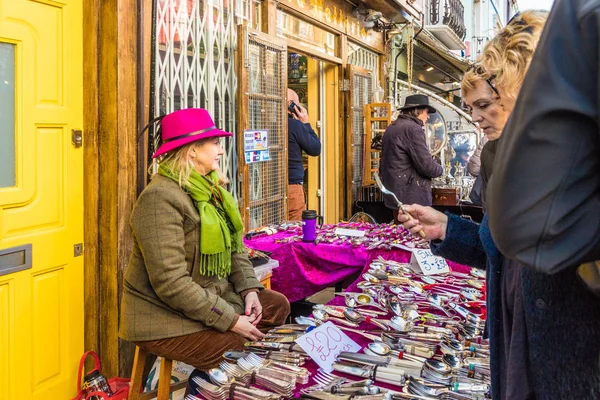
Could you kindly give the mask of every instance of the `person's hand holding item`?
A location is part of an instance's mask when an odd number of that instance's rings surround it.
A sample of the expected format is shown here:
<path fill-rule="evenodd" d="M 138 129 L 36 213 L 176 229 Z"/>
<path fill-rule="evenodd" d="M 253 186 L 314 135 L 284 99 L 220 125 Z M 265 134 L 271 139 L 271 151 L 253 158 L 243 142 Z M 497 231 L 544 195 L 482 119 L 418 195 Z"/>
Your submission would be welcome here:
<path fill-rule="evenodd" d="M 252 324 L 256 326 L 260 321 L 262 317 L 262 305 L 261 305 L 256 292 L 250 292 L 244 297 L 245 305 L 245 315 L 253 319 Z"/>
<path fill-rule="evenodd" d="M 413 218 L 405 214 L 401 213 L 398 214 L 398 221 L 413 234 L 418 235 L 419 231 L 423 230 L 426 234 L 427 240 L 445 239 L 446 230 L 448 219 L 446 215 L 430 207 L 423 206 L 416 204 L 411 205 L 405 205 L 405 209 Z"/>
<path fill-rule="evenodd" d="M 296 104 L 295 109 L 295 114 L 297 119 L 303 123 L 308 123 L 309 121 L 307 111 L 305 108 L 300 105 Z"/>
<path fill-rule="evenodd" d="M 258 341 L 264 338 L 264 334 L 258 330 L 254 324 L 256 317 L 253 315 L 249 316 L 241 315 L 236 323 L 231 330 L 247 339 L 254 341 Z"/>

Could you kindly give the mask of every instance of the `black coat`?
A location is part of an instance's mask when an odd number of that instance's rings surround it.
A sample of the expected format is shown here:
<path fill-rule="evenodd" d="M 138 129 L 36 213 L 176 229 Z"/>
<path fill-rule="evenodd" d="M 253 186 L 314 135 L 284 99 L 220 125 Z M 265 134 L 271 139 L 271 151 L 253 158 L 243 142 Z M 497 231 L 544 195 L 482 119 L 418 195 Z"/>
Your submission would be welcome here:
<path fill-rule="evenodd" d="M 433 159 L 428 148 L 422 122 L 414 116 L 401 114 L 386 130 L 383 136 L 382 147 L 382 154 L 380 168 L 380 177 L 386 188 L 394 192 L 400 201 L 406 204 L 432 205 L 431 179 L 442 175 L 443 171 L 441 166 Z M 385 206 L 396 210 L 397 206 L 391 196 L 384 196 Z"/>
<path fill-rule="evenodd" d="M 576 276 L 574 268 L 568 268 L 553 275 L 542 274 L 513 261 L 514 268 L 521 268 L 521 285 L 527 341 L 524 345 L 528 363 L 520 367 L 525 369 L 531 380 L 530 384 L 536 400 L 585 400 L 600 399 L 600 303 Z M 501 337 L 503 330 L 501 289 L 504 257 L 498 250 L 491 235 L 486 215 L 480 225 L 452 214 L 448 214 L 448 221 L 445 240 L 431 242 L 432 253 L 459 263 L 478 268 L 487 268 L 486 278 L 487 326 L 490 338 L 490 366 L 492 373 L 492 396 L 494 400 L 504 399 L 502 393 L 506 382 L 500 381 L 499 367 L 500 359 L 504 354 Z"/>
<path fill-rule="evenodd" d="M 552 274 L 581 263 L 600 259 L 600 93 L 600 0 L 560 0 L 555 3 L 519 94 L 515 108 L 502 135 L 494 165 L 494 174 L 488 187 L 489 219 L 492 234 L 502 254 L 542 272 Z"/>

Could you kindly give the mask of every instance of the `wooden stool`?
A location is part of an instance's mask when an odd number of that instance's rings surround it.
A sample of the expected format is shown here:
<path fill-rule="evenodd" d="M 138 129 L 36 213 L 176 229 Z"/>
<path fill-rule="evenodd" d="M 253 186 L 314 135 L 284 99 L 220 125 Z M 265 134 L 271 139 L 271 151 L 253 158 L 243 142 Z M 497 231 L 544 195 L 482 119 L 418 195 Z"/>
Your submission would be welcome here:
<path fill-rule="evenodd" d="M 160 370 L 158 384 L 158 389 L 145 393 L 141 393 L 142 385 L 142 378 L 146 357 L 148 353 L 144 350 L 136 346 L 136 350 L 131 377 L 128 400 L 148 400 L 155 397 L 159 400 L 169 400 L 169 396 L 171 392 L 184 388 L 187 384 L 187 379 L 171 385 L 171 380 L 172 364 L 173 360 L 165 358 L 161 358 Z"/>
<path fill-rule="evenodd" d="M 265 288 L 266 289 L 271 289 L 271 280 L 272 274 L 271 272 L 269 273 L 261 279 L 261 282 Z"/>

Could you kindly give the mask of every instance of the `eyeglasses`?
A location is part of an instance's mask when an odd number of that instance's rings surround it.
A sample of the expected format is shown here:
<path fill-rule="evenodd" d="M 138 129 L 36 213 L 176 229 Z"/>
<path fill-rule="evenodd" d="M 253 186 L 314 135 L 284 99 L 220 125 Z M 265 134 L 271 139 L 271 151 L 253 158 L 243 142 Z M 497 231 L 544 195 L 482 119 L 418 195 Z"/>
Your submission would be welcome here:
<path fill-rule="evenodd" d="M 479 64 L 477 63 L 473 63 L 466 72 L 473 70 L 476 74 L 480 76 L 484 76 L 487 75 L 487 71 Z M 485 80 L 489 86 L 498 97 L 501 97 L 499 92 L 496 87 L 492 84 L 492 80 L 496 77 L 492 75 L 485 79 Z"/>

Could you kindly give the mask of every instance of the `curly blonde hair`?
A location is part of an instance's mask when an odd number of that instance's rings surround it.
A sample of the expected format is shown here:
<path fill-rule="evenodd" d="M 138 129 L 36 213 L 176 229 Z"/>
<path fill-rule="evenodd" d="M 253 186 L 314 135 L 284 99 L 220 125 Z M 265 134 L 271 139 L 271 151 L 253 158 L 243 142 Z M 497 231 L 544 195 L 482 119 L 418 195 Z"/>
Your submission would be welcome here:
<path fill-rule="evenodd" d="M 491 81 L 495 87 L 501 88 L 501 95 L 515 100 L 518 94 L 538 43 L 549 12 L 544 11 L 528 10 L 516 15 L 494 38 L 487 43 L 478 62 L 480 67 L 466 71 L 462 83 L 463 93 L 467 93 L 475 87 L 479 82 L 487 80 Z"/>

